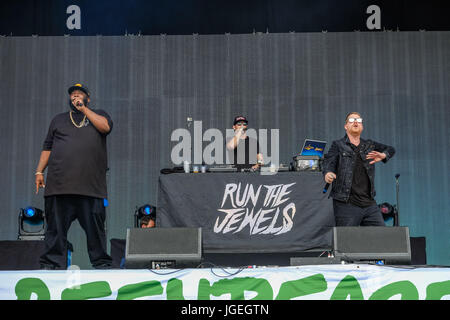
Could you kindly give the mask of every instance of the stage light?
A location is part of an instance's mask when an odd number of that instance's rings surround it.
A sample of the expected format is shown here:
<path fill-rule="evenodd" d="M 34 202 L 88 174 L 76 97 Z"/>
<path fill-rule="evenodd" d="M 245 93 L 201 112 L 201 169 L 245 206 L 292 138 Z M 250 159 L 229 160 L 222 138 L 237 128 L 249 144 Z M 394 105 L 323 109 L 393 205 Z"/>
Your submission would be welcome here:
<path fill-rule="evenodd" d="M 391 215 L 393 211 L 393 206 L 388 203 L 381 203 L 383 204 L 379 205 L 380 209 L 384 216 L 385 215 Z"/>
<path fill-rule="evenodd" d="M 152 211 L 151 207 L 148 205 L 146 205 L 143 210 L 145 215 L 150 215 Z"/>
<path fill-rule="evenodd" d="M 24 219 L 31 220 L 43 220 L 44 218 L 44 214 L 42 210 L 41 209 L 29 206 L 21 210 L 21 214 L 22 214 Z"/>
<path fill-rule="evenodd" d="M 40 217 L 42 210 L 32 207 L 28 207 L 24 209 L 23 210 L 24 218 L 31 219 L 36 219 L 40 218 Z"/>
<path fill-rule="evenodd" d="M 389 218 L 393 218 L 393 226 L 398 226 L 398 213 L 397 209 L 395 205 L 392 205 L 386 202 L 383 203 L 378 205 L 385 221 L 389 219 Z"/>
<path fill-rule="evenodd" d="M 24 213 L 25 217 L 30 218 L 32 218 L 35 214 L 36 212 L 34 208 L 29 208 L 31 207 L 27 208 L 24 211 Z"/>
<path fill-rule="evenodd" d="M 147 204 L 143 206 L 142 205 L 139 209 L 138 207 L 138 214 L 141 219 L 144 216 L 148 216 L 153 214 L 155 210 L 155 207 L 151 205 Z"/>
<path fill-rule="evenodd" d="M 44 213 L 41 209 L 29 206 L 28 207 L 20 209 L 18 220 L 18 240 L 43 240 L 45 235 L 45 218 Z"/>
<path fill-rule="evenodd" d="M 136 209 L 135 214 L 135 227 L 138 228 L 139 228 L 141 219 L 147 216 L 150 216 L 153 220 L 156 219 L 156 207 L 152 205 L 148 204 L 146 204 Z"/>

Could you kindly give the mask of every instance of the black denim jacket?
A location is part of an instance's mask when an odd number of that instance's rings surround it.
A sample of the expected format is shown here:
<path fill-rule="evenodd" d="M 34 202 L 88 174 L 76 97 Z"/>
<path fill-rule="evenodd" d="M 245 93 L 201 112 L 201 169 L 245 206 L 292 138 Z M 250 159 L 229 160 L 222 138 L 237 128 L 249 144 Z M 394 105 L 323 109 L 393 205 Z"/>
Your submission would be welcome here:
<path fill-rule="evenodd" d="M 322 166 L 322 170 L 324 175 L 328 172 L 332 172 L 336 174 L 336 178 L 333 182 L 330 196 L 337 200 L 344 201 L 348 201 L 350 194 L 353 176 L 353 170 L 355 163 L 356 156 L 358 156 L 351 147 L 349 138 L 346 134 L 342 139 L 333 141 L 328 153 L 324 156 L 324 160 Z M 395 150 L 392 146 L 388 146 L 371 140 L 365 140 L 361 138 L 360 141 L 361 146 L 360 151 L 360 156 L 362 157 L 366 171 L 370 180 L 371 188 L 371 196 L 374 198 L 376 194 L 374 186 L 375 168 L 375 164 L 370 165 L 369 162 L 373 160 L 366 160 L 366 157 L 369 152 L 374 151 L 385 153 L 386 157 L 382 162 L 387 162 L 395 154 Z"/>

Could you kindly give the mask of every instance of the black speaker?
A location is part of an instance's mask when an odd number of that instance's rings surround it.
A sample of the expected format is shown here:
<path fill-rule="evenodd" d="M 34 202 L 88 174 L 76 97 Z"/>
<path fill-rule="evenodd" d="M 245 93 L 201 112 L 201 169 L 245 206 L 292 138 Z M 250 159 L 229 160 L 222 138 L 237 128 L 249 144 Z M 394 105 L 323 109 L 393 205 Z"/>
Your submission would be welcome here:
<path fill-rule="evenodd" d="M 133 229 L 127 229 L 127 233 L 125 253 L 125 267 L 129 269 L 145 269 L 177 268 L 194 267 L 199 266 L 202 256 L 202 233 L 201 228 L 135 228 Z"/>
<path fill-rule="evenodd" d="M 27 241 L 0 241 L 0 270 L 35 270 L 40 269 L 40 265 L 39 260 L 40 256 L 44 253 L 45 247 L 44 241 L 36 241 L 31 240 Z"/>
<path fill-rule="evenodd" d="M 40 257 L 45 251 L 45 242 L 41 240 L 22 240 L 14 241 L 6 240 L 4 241 L 0 241 L 0 270 L 35 270 L 40 269 Z M 66 257 L 67 264 L 71 263 L 71 257 L 73 250 L 72 244 L 68 241 L 67 246 L 68 251 Z"/>
<path fill-rule="evenodd" d="M 411 251 L 411 264 L 416 265 L 425 265 L 427 264 L 426 251 L 426 238 L 424 237 L 411 237 L 410 239 Z"/>
<path fill-rule="evenodd" d="M 366 261 L 373 262 L 382 260 L 386 264 L 411 264 L 411 253 L 409 231 L 408 227 L 333 227 L 333 248 L 335 257 L 339 258 L 347 262 L 362 262 Z"/>

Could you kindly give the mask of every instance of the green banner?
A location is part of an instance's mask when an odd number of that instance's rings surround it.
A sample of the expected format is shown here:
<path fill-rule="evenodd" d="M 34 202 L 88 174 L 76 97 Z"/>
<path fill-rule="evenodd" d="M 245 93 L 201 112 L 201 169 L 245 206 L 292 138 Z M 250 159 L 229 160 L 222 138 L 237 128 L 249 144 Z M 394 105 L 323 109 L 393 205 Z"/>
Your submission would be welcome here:
<path fill-rule="evenodd" d="M 0 300 L 74 300 L 97 299 L 129 300 L 134 299 L 179 300 L 288 300 L 292 299 L 311 300 L 433 300 L 450 299 L 450 268 L 407 268 L 365 265 L 328 265 L 324 266 L 312 266 L 244 269 L 212 269 L 118 270 L 96 271 L 71 269 L 66 271 L 8 271 L 0 272 Z"/>

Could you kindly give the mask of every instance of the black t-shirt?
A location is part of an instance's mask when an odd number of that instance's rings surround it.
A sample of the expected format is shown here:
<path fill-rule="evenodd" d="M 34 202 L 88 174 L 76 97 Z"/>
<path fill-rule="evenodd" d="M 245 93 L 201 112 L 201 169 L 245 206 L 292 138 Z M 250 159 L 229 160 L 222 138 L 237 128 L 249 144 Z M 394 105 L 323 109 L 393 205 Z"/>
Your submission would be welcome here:
<path fill-rule="evenodd" d="M 107 197 L 106 175 L 107 167 L 107 157 L 106 138 L 107 134 L 100 133 L 86 117 L 85 125 L 80 128 L 75 127 L 70 118 L 70 112 L 65 112 L 55 116 L 51 122 L 48 133 L 43 145 L 43 150 L 51 151 L 48 167 L 44 196 L 58 195 L 63 194 L 72 194 L 103 198 Z M 108 121 L 111 131 L 113 126 L 113 123 L 110 117 L 105 111 L 98 109 L 93 111 L 99 115 L 104 116 Z M 83 119 L 84 113 L 71 113 L 74 121 L 78 126 Z"/>
<path fill-rule="evenodd" d="M 248 136 L 244 139 L 240 139 L 238 146 L 233 150 L 233 164 L 237 167 L 238 171 L 241 169 L 250 168 L 257 163 L 257 155 L 259 152 L 259 144 L 257 140 Z"/>
<path fill-rule="evenodd" d="M 368 161 L 362 159 L 363 154 L 360 154 L 360 149 L 361 143 L 357 146 L 351 144 L 352 149 L 355 153 L 355 163 L 353 171 L 353 176 L 351 190 L 348 202 L 354 205 L 361 207 L 367 207 L 376 204 L 375 200 L 371 196 L 371 186 L 369 177 L 365 168 L 363 161 Z"/>

